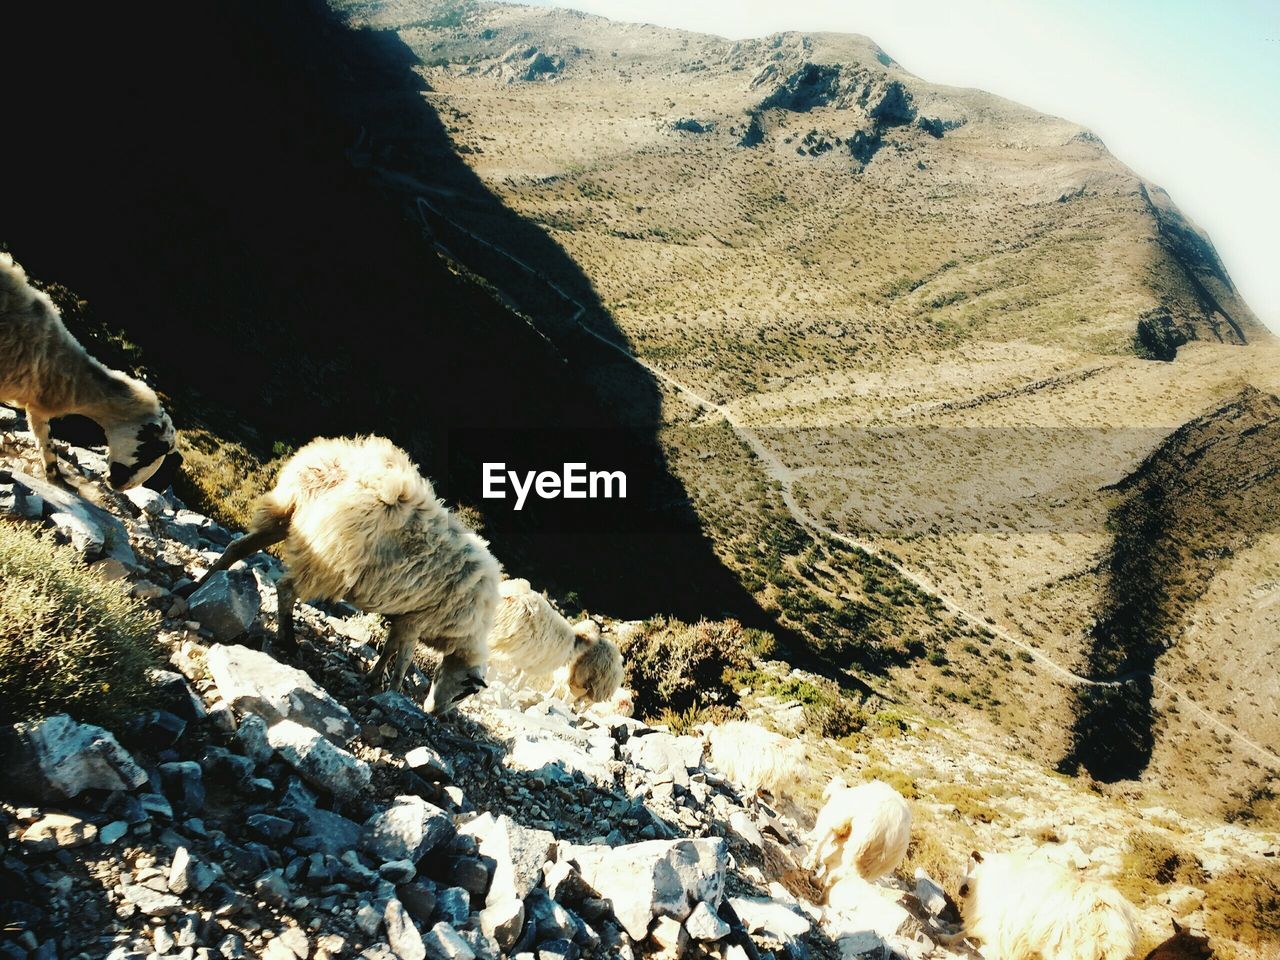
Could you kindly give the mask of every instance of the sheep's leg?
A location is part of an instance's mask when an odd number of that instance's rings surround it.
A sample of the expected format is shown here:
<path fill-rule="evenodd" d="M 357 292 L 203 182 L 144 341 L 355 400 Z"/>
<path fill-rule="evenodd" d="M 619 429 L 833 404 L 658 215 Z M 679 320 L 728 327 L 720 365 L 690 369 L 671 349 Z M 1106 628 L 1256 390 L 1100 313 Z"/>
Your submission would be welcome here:
<path fill-rule="evenodd" d="M 29 408 L 26 411 L 29 426 L 42 460 L 45 474 L 48 480 L 55 483 L 60 481 L 61 477 L 57 466 L 56 453 L 52 445 L 50 430 L 50 423 L 48 419 Z"/>
<path fill-rule="evenodd" d="M 290 577 L 286 575 L 277 582 L 276 587 L 278 602 L 277 618 L 278 622 L 277 637 L 279 643 L 286 648 L 291 648 L 295 646 L 294 622 L 293 617 L 296 594 L 293 583 Z"/>
<path fill-rule="evenodd" d="M 386 689 L 399 691 L 416 645 L 416 639 L 406 623 L 400 618 L 391 618 L 388 635 L 383 647 L 382 652 L 371 673 L 371 677 L 375 686 L 381 686 L 388 678 L 388 671 L 392 674 Z"/>

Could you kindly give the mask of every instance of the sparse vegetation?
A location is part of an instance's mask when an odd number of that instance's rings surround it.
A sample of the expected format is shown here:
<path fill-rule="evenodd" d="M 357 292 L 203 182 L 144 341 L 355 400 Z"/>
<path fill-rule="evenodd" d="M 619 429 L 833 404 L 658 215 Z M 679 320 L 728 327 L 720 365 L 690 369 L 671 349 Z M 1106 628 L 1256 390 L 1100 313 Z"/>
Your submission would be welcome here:
<path fill-rule="evenodd" d="M 1233 867 L 1209 880 L 1204 887 L 1206 893 L 1205 908 L 1209 933 L 1214 936 L 1233 939 L 1251 947 L 1274 947 L 1280 940 L 1280 863 L 1273 861 Z"/>
<path fill-rule="evenodd" d="M 638 716 L 656 716 L 666 710 L 682 715 L 692 708 L 706 709 L 715 705 L 731 706 L 735 698 L 731 684 L 734 672 L 742 670 L 759 658 L 767 656 L 774 651 L 774 640 L 768 633 L 743 627 L 736 621 L 701 621 L 691 625 L 671 618 L 659 617 L 646 622 L 638 629 L 622 638 L 619 643 L 628 671 L 627 681 L 634 694 Z"/>
<path fill-rule="evenodd" d="M 0 637 L 0 721 L 32 718 L 63 712 L 89 722 L 109 723 L 128 716 L 146 705 L 149 688 L 148 669 L 160 665 L 155 640 L 159 619 L 142 604 L 83 565 L 76 553 L 27 527 L 0 520 Z"/>

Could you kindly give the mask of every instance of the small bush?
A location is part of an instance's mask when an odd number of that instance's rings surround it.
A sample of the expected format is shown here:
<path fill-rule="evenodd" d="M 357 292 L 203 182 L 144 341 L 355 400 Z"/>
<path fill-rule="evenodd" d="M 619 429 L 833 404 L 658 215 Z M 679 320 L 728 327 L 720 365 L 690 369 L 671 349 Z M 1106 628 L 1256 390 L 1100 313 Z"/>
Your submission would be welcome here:
<path fill-rule="evenodd" d="M 155 638 L 160 619 L 146 607 L 83 566 L 74 552 L 58 546 L 29 527 L 0 522 L 0 650 L 0 720 L 11 721 L 64 712 L 84 721 L 106 723 L 131 715 L 145 706 L 149 689 L 148 670 L 160 664 Z"/>
<path fill-rule="evenodd" d="M 756 660 L 773 652 L 773 637 L 765 632 L 745 628 L 735 620 L 701 621 L 692 625 L 670 618 L 660 617 L 647 621 L 619 644 L 627 666 L 628 682 L 635 698 L 637 713 L 642 716 L 657 716 L 665 707 L 676 713 L 717 703 L 731 705 L 735 699 L 730 680 L 732 672 L 746 668 Z"/>
<path fill-rule="evenodd" d="M 1206 874 L 1198 859 L 1192 854 L 1177 849 L 1169 839 L 1155 832 L 1138 830 L 1130 833 L 1124 855 L 1121 874 L 1126 891 L 1140 899 L 1152 896 L 1162 887 L 1176 884 L 1198 886 L 1203 884 Z"/>
<path fill-rule="evenodd" d="M 742 719 L 743 715 L 740 710 L 721 704 L 715 704 L 707 706 L 693 706 L 683 711 L 676 711 L 665 707 L 656 718 L 657 723 L 667 726 L 673 735 L 698 735 L 696 727 L 703 723 L 722 724 L 731 720 Z"/>
<path fill-rule="evenodd" d="M 1234 939 L 1248 946 L 1273 945 L 1280 941 L 1280 863 L 1269 862 L 1232 868 L 1216 876 L 1204 886 L 1206 922 L 1209 935 Z"/>
<path fill-rule="evenodd" d="M 183 501 L 230 529 L 246 529 L 251 518 L 253 503 L 258 497 L 272 488 L 285 458 L 281 457 L 266 462 L 239 444 L 226 440 L 200 428 L 188 428 L 179 433 L 179 447 L 184 459 L 183 469 L 175 482 L 175 490 Z"/>

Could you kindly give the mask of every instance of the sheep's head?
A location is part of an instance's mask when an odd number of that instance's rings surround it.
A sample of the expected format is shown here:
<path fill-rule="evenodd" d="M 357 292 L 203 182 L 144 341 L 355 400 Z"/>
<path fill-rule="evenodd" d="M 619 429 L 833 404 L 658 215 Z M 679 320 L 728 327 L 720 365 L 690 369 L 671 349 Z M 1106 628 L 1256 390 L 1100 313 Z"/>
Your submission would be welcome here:
<path fill-rule="evenodd" d="M 601 638 L 580 653 L 570 666 L 568 681 L 569 688 L 575 699 L 585 698 L 593 702 L 601 702 L 609 699 L 620 686 L 624 678 L 624 669 L 621 654 L 615 645 L 607 639 Z"/>
<path fill-rule="evenodd" d="M 161 410 L 154 416 L 143 420 L 116 424 L 106 430 L 110 468 L 109 481 L 116 490 L 125 490 L 146 482 L 155 489 L 162 490 L 168 486 L 182 458 L 176 451 L 176 431 L 167 413 Z"/>
<path fill-rule="evenodd" d="M 977 851 L 973 851 L 970 856 L 965 875 L 962 879 L 958 889 L 960 911 L 962 916 L 967 917 L 971 915 L 971 907 L 977 894 L 977 889 L 984 861 L 983 855 Z"/>
<path fill-rule="evenodd" d="M 469 664 L 455 654 L 449 654 L 444 657 L 423 707 L 427 713 L 443 715 L 453 710 L 457 703 L 470 696 L 487 686 L 483 678 L 483 670 L 481 666 Z"/>
<path fill-rule="evenodd" d="M 1154 951 L 1152 955 L 1160 957 L 1175 957 L 1179 960 L 1211 960 L 1214 954 L 1207 938 L 1198 936 L 1181 926 L 1176 920 L 1172 921 L 1174 934 Z"/>

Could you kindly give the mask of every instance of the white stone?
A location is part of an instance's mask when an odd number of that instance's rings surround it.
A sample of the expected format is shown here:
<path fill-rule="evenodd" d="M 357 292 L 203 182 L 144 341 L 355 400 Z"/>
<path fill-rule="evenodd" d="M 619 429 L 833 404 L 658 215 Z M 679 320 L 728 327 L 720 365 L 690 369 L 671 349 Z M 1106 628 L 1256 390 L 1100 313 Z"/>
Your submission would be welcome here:
<path fill-rule="evenodd" d="M 341 798 L 353 797 L 369 787 L 372 775 L 369 765 L 331 742 L 314 729 L 286 719 L 274 723 L 268 730 L 268 741 L 274 750 L 309 782 Z"/>
<path fill-rule="evenodd" d="M 714 909 L 706 901 L 701 901 L 694 908 L 692 912 L 685 922 L 685 928 L 693 939 L 701 941 L 717 941 L 728 935 L 731 929 L 728 923 L 718 916 Z"/>
<path fill-rule="evenodd" d="M 338 744 L 344 744 L 358 733 L 359 727 L 349 711 L 303 671 L 280 663 L 267 654 L 237 645 L 214 644 L 207 650 L 206 667 L 224 700 L 243 713 L 257 713 L 271 723 L 283 719 L 312 728 Z"/>

